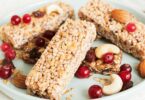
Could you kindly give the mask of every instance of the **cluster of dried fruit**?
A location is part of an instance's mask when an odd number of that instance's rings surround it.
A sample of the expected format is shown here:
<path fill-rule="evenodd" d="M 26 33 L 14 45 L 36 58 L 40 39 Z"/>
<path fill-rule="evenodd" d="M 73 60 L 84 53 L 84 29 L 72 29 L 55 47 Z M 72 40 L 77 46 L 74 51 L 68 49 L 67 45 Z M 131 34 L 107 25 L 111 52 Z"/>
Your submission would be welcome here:
<path fill-rule="evenodd" d="M 7 79 L 12 75 L 13 71 L 15 68 L 12 62 L 13 58 L 14 60 L 16 56 L 16 53 L 13 48 L 12 48 L 10 44 L 6 43 L 3 43 L 1 46 L 1 50 L 4 52 L 5 56 L 5 57 L 2 61 L 1 59 L 0 73 L 0 78 L 5 79 Z"/>
<path fill-rule="evenodd" d="M 128 64 L 123 64 L 120 68 L 120 63 L 118 63 L 119 67 L 118 65 L 119 71 L 115 74 L 111 73 L 109 74 L 111 78 L 109 79 L 102 79 L 103 81 L 103 83 L 100 81 L 103 85 L 103 87 L 102 87 L 98 85 L 93 85 L 89 88 L 88 93 L 91 99 L 99 98 L 103 96 L 103 94 L 106 95 L 111 95 L 130 88 L 133 86 L 133 82 L 131 80 L 132 74 L 131 76 L 132 69 L 130 65 Z M 114 60 L 114 54 L 119 54 L 121 51 L 118 47 L 112 44 L 103 44 L 105 45 L 98 46 L 96 49 L 92 48 L 88 51 L 86 56 L 85 61 L 90 62 L 96 61 L 100 59 L 102 60 L 104 64 L 110 64 L 113 68 L 114 64 L 113 66 L 112 64 Z M 82 64 L 77 71 L 75 75 L 76 77 L 81 79 L 83 78 L 87 78 L 91 76 L 91 71 L 93 74 L 93 71 L 89 69 L 92 69 L 92 67 L 86 64 Z"/>
<path fill-rule="evenodd" d="M 106 95 L 111 95 L 119 92 L 122 91 L 126 90 L 132 87 L 133 86 L 133 82 L 131 80 L 132 74 L 131 76 L 132 69 L 130 65 L 128 64 L 123 64 L 120 68 L 120 72 L 117 74 L 111 74 L 110 77 L 111 77 L 110 79 L 106 79 L 106 78 L 100 80 L 103 80 L 103 82 L 99 81 L 105 86 L 102 87 L 98 85 L 93 85 L 89 88 L 88 93 L 91 99 L 99 98 L 103 96 L 103 94 Z M 91 71 L 88 66 L 84 65 L 80 66 L 75 75 L 76 77 L 81 79 L 90 77 L 91 73 Z"/>
<path fill-rule="evenodd" d="M 4 79 L 8 79 L 9 78 L 13 75 L 12 80 L 12 82 L 16 87 L 26 89 L 25 82 L 26 76 L 23 75 L 19 72 L 16 73 L 16 70 L 14 65 L 12 61 L 14 58 L 15 60 L 16 54 L 16 53 L 13 48 L 12 48 L 10 44 L 6 43 L 4 43 L 1 45 L 1 49 L 5 54 L 5 59 L 1 60 L 0 66 L 1 64 L 0 69 L 0 78 Z"/>

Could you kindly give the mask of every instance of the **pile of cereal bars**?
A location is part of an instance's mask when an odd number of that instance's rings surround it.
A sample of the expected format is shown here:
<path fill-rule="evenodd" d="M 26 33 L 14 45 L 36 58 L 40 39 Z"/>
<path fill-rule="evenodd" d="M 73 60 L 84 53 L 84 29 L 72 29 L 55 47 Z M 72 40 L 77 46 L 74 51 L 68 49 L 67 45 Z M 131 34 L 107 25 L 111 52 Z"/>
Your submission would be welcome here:
<path fill-rule="evenodd" d="M 58 2 L 50 3 L 31 13 L 25 14 L 23 16 L 15 15 L 11 17 L 10 23 L 0 26 L 0 37 L 4 42 L 1 47 L 3 52 L 5 53 L 5 60 L 1 61 L 4 62 L 5 66 L 15 69 L 15 67 L 12 63 L 12 60 L 16 57 L 23 59 L 26 63 L 31 64 L 35 64 L 28 74 L 19 85 L 16 80 L 14 81 L 17 87 L 25 86 L 30 94 L 44 98 L 52 100 L 60 100 L 67 86 L 73 78 L 74 76 L 78 78 L 87 78 L 91 76 L 91 73 L 107 75 L 111 77 L 110 79 L 96 79 L 104 86 L 93 85 L 89 88 L 88 93 L 91 99 L 99 98 L 105 95 L 111 95 L 130 88 L 133 86 L 133 82 L 131 80 L 131 73 L 132 69 L 129 64 L 120 65 L 123 57 L 123 51 L 131 54 L 135 57 L 144 62 L 145 57 L 145 25 L 136 19 L 132 14 L 127 11 L 120 9 L 114 9 L 111 5 L 107 3 L 102 0 L 88 0 L 87 4 L 82 6 L 79 10 L 78 15 L 80 19 L 75 19 L 74 13 L 74 9 L 68 4 L 62 2 Z M 92 47 L 93 42 L 101 39 L 102 38 L 107 39 L 114 44 L 109 43 L 100 45 L 96 47 Z M 10 70 L 6 76 L 5 74 L 5 68 L 4 65 L 0 69 L 0 73 L 4 73 L 4 74 L 0 74 L 0 78 L 7 79 L 13 74 Z M 145 73 L 140 72 L 145 67 L 143 62 L 141 62 L 139 69 L 141 76 L 145 76 Z M 20 75 L 19 78 L 15 78 L 15 79 L 20 79 Z"/>

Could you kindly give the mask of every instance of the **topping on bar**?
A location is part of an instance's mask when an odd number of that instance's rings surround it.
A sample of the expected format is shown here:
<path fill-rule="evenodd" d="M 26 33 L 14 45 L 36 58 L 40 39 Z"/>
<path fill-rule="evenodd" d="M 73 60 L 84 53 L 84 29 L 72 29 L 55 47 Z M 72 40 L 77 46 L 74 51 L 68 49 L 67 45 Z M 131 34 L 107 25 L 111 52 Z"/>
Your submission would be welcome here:
<path fill-rule="evenodd" d="M 117 21 L 121 23 L 128 23 L 126 22 L 130 21 L 131 17 L 132 18 L 131 14 L 127 11 L 119 9 L 114 9 L 113 11 L 112 9 L 111 16 L 111 17 L 115 19 Z"/>
<path fill-rule="evenodd" d="M 104 44 L 97 47 L 93 48 L 92 48 L 88 51 L 85 59 L 83 63 L 83 64 L 88 66 L 96 72 L 98 73 L 107 74 L 118 73 L 120 70 L 120 66 L 122 59 L 122 51 L 116 46 L 112 44 Z"/>
<path fill-rule="evenodd" d="M 9 23 L 5 25 L 2 25 L 0 28 L 0 36 L 2 39 L 3 40 L 9 42 L 17 49 L 23 48 L 22 47 L 23 45 L 30 41 L 34 38 L 48 30 L 53 31 L 57 31 L 57 30 L 62 23 L 68 18 L 74 17 L 73 16 L 73 9 L 68 5 L 61 2 L 55 2 L 57 3 L 53 3 L 46 5 L 48 6 L 43 7 L 29 15 L 30 14 L 25 14 L 22 19 L 18 16 L 13 16 L 11 20 L 13 24 Z M 52 11 L 54 12 L 56 10 L 60 12 L 61 10 L 61 15 L 60 13 L 46 14 L 46 12 L 52 13 Z M 50 11 L 45 11 L 48 10 Z M 48 8 L 50 9 L 47 9 Z"/>
<path fill-rule="evenodd" d="M 79 10 L 79 16 L 82 20 L 83 19 L 93 22 L 96 26 L 98 30 L 97 29 L 99 35 L 109 40 L 125 51 L 125 52 L 130 53 L 134 56 L 140 59 L 145 59 L 145 25 L 139 21 L 133 16 L 126 11 L 118 9 L 115 9 L 108 4 L 106 3 L 102 0 L 89 0 L 88 3 Z"/>
<path fill-rule="evenodd" d="M 53 13 L 63 14 L 63 9 L 56 5 L 50 5 L 52 6 L 48 6 L 46 9 L 47 14 L 50 15 Z"/>

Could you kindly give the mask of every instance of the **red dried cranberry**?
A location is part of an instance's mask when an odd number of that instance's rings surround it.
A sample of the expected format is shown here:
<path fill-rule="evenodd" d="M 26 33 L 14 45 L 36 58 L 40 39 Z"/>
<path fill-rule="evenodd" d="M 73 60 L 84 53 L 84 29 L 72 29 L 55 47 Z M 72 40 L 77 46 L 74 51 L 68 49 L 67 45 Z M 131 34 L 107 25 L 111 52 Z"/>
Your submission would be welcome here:
<path fill-rule="evenodd" d="M 124 84 L 130 81 L 131 79 L 131 73 L 127 71 L 123 71 L 119 73 L 119 75 L 121 78 Z"/>
<path fill-rule="evenodd" d="M 102 97 L 103 93 L 102 92 L 102 88 L 100 86 L 96 85 L 93 85 L 89 88 L 88 93 L 91 99 L 94 99 Z"/>
<path fill-rule="evenodd" d="M 31 16 L 29 14 L 25 14 L 23 17 L 23 22 L 27 24 L 29 24 L 31 21 Z"/>
<path fill-rule="evenodd" d="M 92 62 L 96 60 L 96 56 L 95 51 L 94 49 L 90 49 L 87 53 L 85 59 L 87 62 Z"/>
<path fill-rule="evenodd" d="M 36 46 L 40 47 L 44 47 L 45 45 L 45 39 L 40 37 L 36 38 L 35 45 L 36 43 Z"/>
<path fill-rule="evenodd" d="M 11 48 L 11 46 L 7 43 L 3 43 L 1 46 L 2 51 L 4 52 Z"/>
<path fill-rule="evenodd" d="M 51 40 L 54 35 L 55 35 L 55 32 L 47 30 L 43 35 L 43 37 L 47 38 L 47 39 Z"/>
<path fill-rule="evenodd" d="M 2 63 L 2 65 L 7 65 L 14 69 L 15 69 L 15 67 L 12 61 L 5 59 L 4 59 Z"/>
<path fill-rule="evenodd" d="M 16 57 L 16 52 L 12 49 L 10 49 L 6 51 L 5 54 L 6 59 L 11 61 L 12 60 Z"/>
<path fill-rule="evenodd" d="M 15 15 L 11 17 L 11 21 L 12 25 L 16 25 L 20 24 L 21 20 L 21 18 L 17 15 Z"/>
<path fill-rule="evenodd" d="M 122 66 L 121 64 L 120 71 L 126 71 L 131 72 L 132 70 L 131 66 L 128 64 L 123 64 Z"/>
<path fill-rule="evenodd" d="M 134 82 L 130 81 L 126 83 L 125 83 L 122 88 L 122 91 L 126 90 L 132 87 L 133 87 L 133 83 Z"/>
<path fill-rule="evenodd" d="M 3 79 L 8 79 L 12 74 L 12 67 L 9 65 L 5 65 L 1 67 L 0 70 L 0 77 Z"/>
<path fill-rule="evenodd" d="M 129 32 L 135 32 L 136 30 L 136 25 L 133 23 L 128 23 L 126 27 L 126 30 Z"/>
<path fill-rule="evenodd" d="M 75 75 L 76 77 L 81 78 L 88 78 L 90 76 L 90 72 L 91 72 L 89 68 L 86 66 L 80 66 Z"/>
<path fill-rule="evenodd" d="M 114 57 L 113 53 L 107 53 L 105 54 L 104 54 L 102 58 L 104 63 L 110 64 L 113 63 L 114 59 Z"/>

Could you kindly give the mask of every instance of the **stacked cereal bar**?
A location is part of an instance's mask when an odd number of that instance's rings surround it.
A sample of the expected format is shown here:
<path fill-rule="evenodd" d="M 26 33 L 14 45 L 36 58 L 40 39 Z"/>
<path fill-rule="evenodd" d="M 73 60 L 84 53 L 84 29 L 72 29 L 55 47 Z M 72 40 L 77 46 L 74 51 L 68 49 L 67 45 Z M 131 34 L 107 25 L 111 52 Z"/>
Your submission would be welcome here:
<path fill-rule="evenodd" d="M 77 20 L 75 21 L 68 19 L 60 28 L 56 34 L 52 39 L 45 50 L 42 54 L 40 58 L 34 66 L 28 75 L 26 80 L 26 84 L 28 88 L 32 93 L 41 97 L 49 98 L 52 100 L 59 100 L 65 89 L 66 85 L 68 85 L 82 61 L 84 59 L 87 52 L 90 48 L 96 36 L 96 30 L 95 25 L 89 22 Z"/>
<path fill-rule="evenodd" d="M 102 1 L 104 0 L 89 0 L 89 2 L 79 10 L 79 16 L 82 20 L 83 19 L 93 22 L 96 26 L 98 30 L 98 34 L 103 37 L 107 39 L 112 41 L 115 44 L 121 48 L 125 51 L 140 59 L 145 59 L 145 25 L 137 20 L 135 17 L 128 12 L 124 10 L 119 9 L 115 9 L 113 8 L 108 4 L 104 2 Z"/>
<path fill-rule="evenodd" d="M 16 16 L 13 16 L 11 19 L 11 23 L 5 24 L 7 25 L 2 25 L 0 28 L 0 32 L 2 40 L 6 41 L 10 43 L 17 49 L 22 48 L 22 46 L 31 40 L 35 37 L 45 32 L 46 31 L 50 30 L 51 31 L 56 31 L 63 22 L 69 17 L 69 18 L 73 17 L 73 8 L 68 5 L 61 2 L 54 2 L 56 3 L 51 3 L 44 7 L 43 7 L 36 11 L 31 14 L 27 14 L 22 18 L 21 22 L 17 20 L 20 20 L 20 17 Z M 31 23 L 30 21 L 31 18 Z"/>

